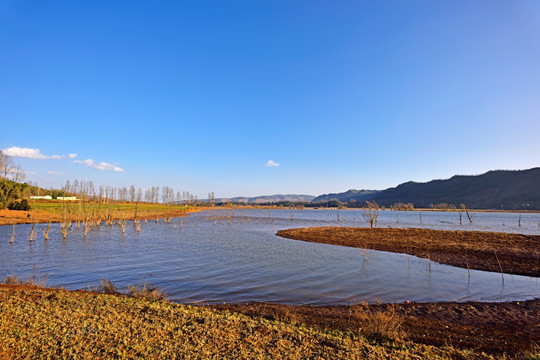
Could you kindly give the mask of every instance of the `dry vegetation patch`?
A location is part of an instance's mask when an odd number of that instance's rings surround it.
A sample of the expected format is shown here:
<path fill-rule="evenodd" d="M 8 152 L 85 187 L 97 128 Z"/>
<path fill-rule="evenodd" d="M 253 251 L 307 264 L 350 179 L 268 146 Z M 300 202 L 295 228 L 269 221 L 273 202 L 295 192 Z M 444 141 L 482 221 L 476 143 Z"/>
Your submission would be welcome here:
<path fill-rule="evenodd" d="M 393 338 L 438 346 L 450 346 L 468 351 L 473 355 L 484 352 L 503 359 L 540 359 L 540 322 L 538 316 L 540 312 L 540 299 L 522 302 L 494 303 L 466 302 L 460 303 L 362 304 L 346 306 L 301 306 L 261 303 L 212 305 L 211 308 L 224 309 L 242 313 L 256 318 L 261 317 L 315 327 L 329 331 L 335 330 L 354 332 L 358 331 L 366 337 L 381 344 Z"/>
<path fill-rule="evenodd" d="M 170 359 L 179 358 L 220 358 L 303 359 L 312 358 L 353 359 L 409 359 L 418 358 L 441 359 L 459 358 L 464 359 L 490 359 L 488 355 L 410 343 L 373 343 L 354 333 L 337 331 L 329 332 L 296 324 L 251 317 L 231 312 L 173 304 L 168 302 L 139 299 L 116 295 L 46 289 L 24 285 L 0 285 L 0 358 L 112 358 Z"/>
<path fill-rule="evenodd" d="M 146 203 L 116 202 L 110 205 L 88 202 L 86 206 L 100 207 L 103 217 L 108 210 L 112 219 L 117 220 L 124 218 L 128 220 L 133 220 L 136 214 L 137 219 L 142 220 L 151 220 L 176 217 L 182 217 L 194 212 L 205 210 L 204 207 L 171 206 L 162 204 Z M 47 202 L 39 201 L 30 201 L 31 211 L 20 211 L 5 209 L 0 209 L 0 225 L 21 224 L 57 222 L 61 222 L 63 218 L 62 213 L 62 208 L 65 204 L 60 201 L 51 201 Z M 79 210 L 79 202 L 68 203 L 72 208 L 71 220 L 76 222 L 77 218 L 76 212 Z"/>
<path fill-rule="evenodd" d="M 405 253 L 435 261 L 444 264 L 465 268 L 498 272 L 502 270 L 507 273 L 540 277 L 540 235 L 529 235 L 472 231 L 451 231 L 411 228 L 407 229 L 389 228 L 318 227 L 277 231 L 277 235 L 284 237 L 298 240 L 401 253 Z"/>

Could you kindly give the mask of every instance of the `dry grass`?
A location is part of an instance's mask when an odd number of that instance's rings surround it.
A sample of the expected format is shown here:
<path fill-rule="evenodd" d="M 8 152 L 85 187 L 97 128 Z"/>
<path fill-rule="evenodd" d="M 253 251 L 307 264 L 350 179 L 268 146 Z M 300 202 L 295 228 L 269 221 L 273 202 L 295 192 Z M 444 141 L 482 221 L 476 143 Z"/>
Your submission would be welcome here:
<path fill-rule="evenodd" d="M 34 286 L 43 287 L 47 286 L 48 282 L 48 275 L 37 272 L 37 266 L 34 264 L 32 273 L 23 279 L 16 275 L 8 275 L 4 278 L 3 283 L 13 285 L 27 285 Z"/>
<path fill-rule="evenodd" d="M 100 282 L 100 284 L 97 290 L 99 292 L 105 294 L 120 294 L 115 285 L 109 280 L 104 278 Z"/>
<path fill-rule="evenodd" d="M 391 342 L 404 339 L 406 335 L 402 329 L 403 319 L 397 314 L 395 305 L 391 304 L 381 311 L 375 307 L 370 307 L 366 302 L 360 306 L 356 306 L 352 307 L 354 315 L 359 319 L 361 325 L 358 331 L 369 339 L 382 343 L 385 342 Z"/>
<path fill-rule="evenodd" d="M 316 359 L 490 359 L 494 357 L 459 350 L 407 343 L 378 344 L 352 333 L 336 331 L 330 332 L 283 322 L 250 317 L 235 313 L 122 296 L 40 288 L 17 285 L 0 285 L 0 358 L 86 358 L 98 359 L 121 358 L 154 359 Z"/>
<path fill-rule="evenodd" d="M 124 295 L 129 297 L 145 299 L 150 300 L 165 300 L 168 295 L 157 286 L 153 286 L 150 282 L 142 281 L 134 285 L 127 286 L 126 290 L 124 291 L 119 290 L 113 282 L 105 278 L 100 281 L 99 287 L 89 287 L 87 290 L 104 294 L 109 294 Z"/>
<path fill-rule="evenodd" d="M 126 295 L 132 297 L 137 298 L 141 298 L 151 300 L 161 300 L 167 298 L 167 294 L 158 287 L 154 286 L 147 282 L 142 282 L 133 286 L 129 286 Z"/>
<path fill-rule="evenodd" d="M 121 218 L 127 212 L 127 219 L 130 220 L 136 218 L 140 220 L 149 219 L 153 219 L 156 217 L 180 217 L 185 216 L 189 213 L 208 209 L 204 207 L 182 206 L 171 206 L 162 204 L 146 203 L 139 203 L 139 204 L 127 202 L 116 202 L 109 204 L 87 203 L 93 206 L 98 206 L 102 209 L 99 212 L 98 220 L 105 220 L 108 225 L 112 220 Z M 61 201 L 30 201 L 31 207 L 31 211 L 17 211 L 5 209 L 0 210 L 0 225 L 30 223 L 34 222 L 41 223 L 47 223 L 48 221 L 59 222 L 63 220 L 63 212 L 67 212 L 68 221 L 76 221 L 81 216 L 79 208 L 79 202 L 71 203 L 67 204 Z"/>

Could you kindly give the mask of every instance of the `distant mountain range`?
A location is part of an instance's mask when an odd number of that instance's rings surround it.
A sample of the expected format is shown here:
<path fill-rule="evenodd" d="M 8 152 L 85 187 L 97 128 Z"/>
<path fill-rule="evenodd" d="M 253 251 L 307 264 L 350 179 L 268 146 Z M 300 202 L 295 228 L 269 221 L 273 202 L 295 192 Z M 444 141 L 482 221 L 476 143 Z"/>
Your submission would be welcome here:
<path fill-rule="evenodd" d="M 382 191 L 378 190 L 355 190 L 351 189 L 346 192 L 342 193 L 333 193 L 321 195 L 313 199 L 312 202 L 316 203 L 319 202 L 323 202 L 330 201 L 335 199 L 344 202 L 348 202 L 351 200 L 355 200 L 360 202 L 364 202 L 371 199 Z"/>
<path fill-rule="evenodd" d="M 540 210 L 540 168 L 531 168 L 533 169 L 512 171 L 508 170 L 497 170 L 478 175 L 457 175 L 445 180 L 434 180 L 423 183 L 410 181 L 385 190 L 351 190 L 341 193 L 326 194 L 318 196 L 287 194 L 289 195 L 277 195 L 253 197 L 239 197 L 228 199 L 216 199 L 224 202 L 229 201 L 253 204 L 285 202 L 322 203 L 337 199 L 343 203 L 356 204 L 370 200 L 387 207 L 397 203 L 412 203 L 417 208 L 429 207 L 433 204 L 445 203 L 457 206 L 464 203 L 468 208 L 476 209 L 536 210 Z"/>
<path fill-rule="evenodd" d="M 297 202 L 311 202 L 316 196 L 308 195 L 286 194 L 287 195 L 277 194 L 276 195 L 272 195 L 252 197 L 244 197 L 222 198 L 218 198 L 216 202 L 236 202 L 250 204 L 275 203 L 284 201 Z"/>
<path fill-rule="evenodd" d="M 528 170 L 514 171 L 502 170 L 490 171 L 482 175 L 470 176 L 457 175 L 445 180 L 435 180 L 425 183 L 407 182 L 376 194 L 372 199 L 380 205 L 389 206 L 395 203 L 413 203 L 415 207 L 428 207 L 432 204 L 445 203 L 456 205 L 465 204 L 468 208 L 487 209 L 540 210 L 540 168 L 533 168 Z"/>

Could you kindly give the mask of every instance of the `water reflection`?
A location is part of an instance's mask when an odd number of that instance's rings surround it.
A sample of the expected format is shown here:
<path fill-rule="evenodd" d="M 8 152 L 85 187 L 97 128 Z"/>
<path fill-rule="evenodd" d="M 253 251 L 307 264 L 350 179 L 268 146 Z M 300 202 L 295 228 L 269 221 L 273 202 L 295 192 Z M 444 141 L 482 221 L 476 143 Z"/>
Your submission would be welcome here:
<path fill-rule="evenodd" d="M 183 219 L 173 219 L 170 224 L 151 221 L 142 224 L 140 233 L 130 224 L 123 236 L 119 226 L 103 226 L 91 230 L 85 240 L 81 230 L 76 230 L 64 241 L 55 224 L 48 241 L 39 236 L 32 242 L 28 241 L 30 225 L 19 225 L 14 243 L 9 243 L 12 227 L 0 226 L 0 277 L 15 273 L 23 277 L 31 273 L 35 263 L 41 272 L 47 273 L 51 284 L 76 289 L 98 284 L 101 278 L 108 278 L 120 288 L 145 280 L 163 288 L 174 301 L 191 303 L 264 301 L 294 304 L 345 304 L 379 299 L 386 302 L 467 300 L 500 301 L 540 297 L 540 286 L 537 278 L 500 274 L 454 268 L 407 255 L 302 242 L 276 237 L 275 232 L 281 229 L 310 226 L 367 226 L 360 211 L 340 211 L 338 220 L 337 211 L 306 210 L 302 211 L 276 210 L 204 211 Z M 421 225 L 419 212 L 399 212 L 381 211 L 378 226 L 449 228 L 500 231 L 503 223 L 510 224 L 516 214 L 478 213 L 472 224 L 460 226 L 456 214 L 440 212 L 423 212 Z M 523 214 L 520 226 L 503 225 L 507 231 L 535 234 L 539 214 Z"/>

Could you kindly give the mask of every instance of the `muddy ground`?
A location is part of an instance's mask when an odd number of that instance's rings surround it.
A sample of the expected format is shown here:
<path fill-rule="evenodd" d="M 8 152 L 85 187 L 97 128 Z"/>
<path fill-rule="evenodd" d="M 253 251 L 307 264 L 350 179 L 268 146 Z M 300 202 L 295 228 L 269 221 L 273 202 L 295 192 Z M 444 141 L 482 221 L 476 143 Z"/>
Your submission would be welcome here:
<path fill-rule="evenodd" d="M 411 229 L 385 228 L 323 227 L 312 227 L 277 231 L 278 236 L 304 241 L 330 244 L 408 254 L 432 260 L 443 264 L 472 269 L 507 273 L 540 277 L 540 236 L 476 231 L 453 231 L 409 228 Z"/>
<path fill-rule="evenodd" d="M 364 326 L 365 318 L 361 314 L 368 312 L 387 312 L 389 307 L 393 307 L 401 320 L 405 337 L 415 342 L 439 346 L 449 345 L 462 349 L 472 349 L 492 354 L 507 354 L 514 358 L 520 358 L 525 354 L 540 352 L 540 299 L 521 302 L 491 303 L 472 302 L 460 303 L 453 302 L 437 303 L 385 304 L 342 306 L 293 306 L 277 304 L 251 304 L 221 305 L 215 306 L 247 314 L 299 322 L 322 328 L 356 331 Z M 279 231 L 276 235 L 298 240 L 409 254 L 446 264 L 465 268 L 508 273 L 540 277 L 540 236 L 483 232 L 449 231 L 422 229 L 317 227 Z"/>
<path fill-rule="evenodd" d="M 393 306 L 401 321 L 404 338 L 419 343 L 440 346 L 448 345 L 461 349 L 470 349 L 496 355 L 506 354 L 512 358 L 522 358 L 527 354 L 540 352 L 540 299 L 522 302 L 494 303 L 469 302 L 465 303 L 426 303 L 336 306 L 299 306 L 257 303 L 253 304 L 229 304 L 215 305 L 211 307 L 243 313 L 250 316 L 261 316 L 265 318 L 296 322 L 331 330 L 357 331 L 366 326 L 364 314 L 368 312 L 386 312 L 389 306 Z"/>

